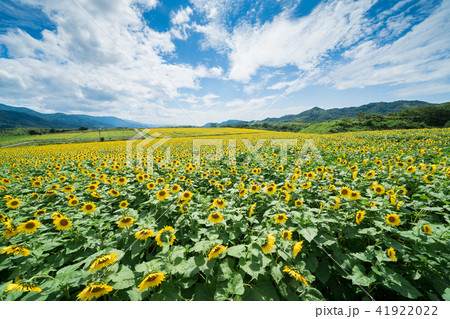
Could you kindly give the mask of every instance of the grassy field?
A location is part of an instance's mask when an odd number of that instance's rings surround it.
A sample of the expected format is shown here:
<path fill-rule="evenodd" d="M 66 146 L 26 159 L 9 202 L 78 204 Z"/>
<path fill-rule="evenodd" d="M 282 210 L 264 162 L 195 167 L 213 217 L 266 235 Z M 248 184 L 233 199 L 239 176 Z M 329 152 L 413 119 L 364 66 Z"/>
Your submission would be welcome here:
<path fill-rule="evenodd" d="M 59 133 L 51 133 L 39 135 L 32 135 L 10 136 L 0 136 L 0 142 L 2 146 L 4 146 L 26 142 L 30 142 L 34 141 L 38 143 L 55 140 L 56 142 L 60 141 L 69 140 L 71 141 L 74 140 L 99 139 L 99 132 L 95 130 L 96 131 L 82 131 Z M 110 138 L 117 138 L 122 137 L 126 138 L 134 136 L 137 133 L 133 130 L 105 130 L 100 133 L 106 140 Z"/>

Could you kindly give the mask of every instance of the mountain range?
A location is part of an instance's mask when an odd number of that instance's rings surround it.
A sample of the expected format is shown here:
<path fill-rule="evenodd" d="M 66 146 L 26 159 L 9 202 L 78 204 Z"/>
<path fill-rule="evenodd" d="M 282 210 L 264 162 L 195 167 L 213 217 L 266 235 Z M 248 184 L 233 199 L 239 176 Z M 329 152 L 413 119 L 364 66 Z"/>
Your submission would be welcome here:
<path fill-rule="evenodd" d="M 82 127 L 93 129 L 103 128 L 102 129 L 119 127 L 140 128 L 157 127 L 157 125 L 151 125 L 122 119 L 110 116 L 100 116 L 76 115 L 61 113 L 44 114 L 25 107 L 17 107 L 0 104 L 0 129 L 19 127 L 53 128 L 56 129 L 70 129 Z"/>
<path fill-rule="evenodd" d="M 0 104 L 0 129 L 19 127 L 54 128 L 55 129 L 72 129 L 82 127 L 86 127 L 91 129 L 124 127 L 133 128 L 139 128 L 160 127 L 164 125 L 154 125 L 125 120 L 116 117 L 108 116 L 100 116 L 78 115 L 59 113 L 48 114 L 40 113 L 25 107 L 17 107 Z M 374 114 L 385 115 L 391 113 L 396 113 L 403 110 L 433 105 L 440 105 L 421 101 L 409 101 L 402 100 L 393 102 L 381 102 L 371 103 L 359 106 L 327 109 L 323 109 L 319 107 L 315 107 L 297 114 L 286 115 L 276 118 L 267 118 L 256 123 L 269 123 L 273 124 L 282 123 L 306 123 L 323 122 L 345 118 L 354 118 L 366 114 Z M 218 123 L 208 123 L 201 127 L 208 127 L 232 125 L 250 123 L 253 121 L 231 120 Z"/>
<path fill-rule="evenodd" d="M 329 120 L 335 120 L 347 117 L 350 118 L 356 118 L 360 112 L 364 112 L 364 114 L 376 114 L 385 115 L 391 113 L 396 113 L 402 110 L 426 106 L 429 105 L 438 105 L 422 101 L 411 101 L 399 100 L 401 101 L 389 102 L 379 102 L 371 103 L 359 106 L 347 107 L 341 108 L 323 109 L 319 107 L 314 107 L 298 114 L 287 115 L 276 118 L 267 118 L 255 123 L 304 123 L 325 122 Z M 206 127 L 230 125 L 248 123 L 254 122 L 252 121 L 228 120 L 220 123 L 208 123 L 202 127 Z"/>

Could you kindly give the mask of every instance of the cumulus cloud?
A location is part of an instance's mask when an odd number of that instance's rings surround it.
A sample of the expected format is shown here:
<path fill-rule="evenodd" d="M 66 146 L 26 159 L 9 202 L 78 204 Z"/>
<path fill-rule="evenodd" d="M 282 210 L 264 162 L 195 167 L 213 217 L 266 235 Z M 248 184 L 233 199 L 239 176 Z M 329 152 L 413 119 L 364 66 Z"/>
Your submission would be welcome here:
<path fill-rule="evenodd" d="M 42 39 L 36 39 L 20 29 L 10 29 L 5 33 L 0 35 L 0 41 L 8 50 L 8 58 L 0 58 L 0 83 L 9 84 L 2 87 L 1 97 L 5 101 L 14 101 L 13 104 L 32 105 L 36 108 L 44 108 L 48 111 L 76 112 L 81 109 L 94 113 L 98 110 L 107 110 L 116 115 L 124 107 L 130 109 L 125 118 L 140 118 L 139 114 L 132 112 L 141 105 L 151 105 L 156 102 L 161 105 L 172 102 L 179 94 L 179 89 L 199 89 L 199 78 L 216 77 L 222 72 L 220 67 L 208 68 L 201 64 L 194 66 L 188 64 L 170 63 L 162 56 L 175 50 L 171 34 L 167 32 L 158 32 L 149 28 L 143 19 L 142 12 L 154 8 L 158 1 L 110 0 L 89 1 L 85 0 L 69 1 L 43 0 L 45 1 L 23 0 L 21 2 L 39 7 L 56 26 L 56 31 L 42 30 Z M 155 112 L 154 116 L 165 112 Z M 186 14 L 192 11 L 185 9 Z"/>

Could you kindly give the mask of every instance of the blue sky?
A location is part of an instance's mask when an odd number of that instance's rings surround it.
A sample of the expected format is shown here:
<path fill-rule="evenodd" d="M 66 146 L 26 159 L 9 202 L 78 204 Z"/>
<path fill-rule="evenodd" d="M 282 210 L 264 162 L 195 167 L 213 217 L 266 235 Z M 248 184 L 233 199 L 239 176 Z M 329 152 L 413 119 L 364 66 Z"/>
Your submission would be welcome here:
<path fill-rule="evenodd" d="M 219 0 L 162 1 L 158 0 L 0 0 L 0 103 L 28 107 L 41 112 L 61 112 L 77 114 L 110 115 L 151 124 L 180 125 L 200 125 L 232 119 L 253 120 L 299 113 L 315 106 L 326 108 L 354 106 L 377 101 L 420 100 L 437 103 L 450 102 L 450 0 L 357 0 L 239 1 Z"/>

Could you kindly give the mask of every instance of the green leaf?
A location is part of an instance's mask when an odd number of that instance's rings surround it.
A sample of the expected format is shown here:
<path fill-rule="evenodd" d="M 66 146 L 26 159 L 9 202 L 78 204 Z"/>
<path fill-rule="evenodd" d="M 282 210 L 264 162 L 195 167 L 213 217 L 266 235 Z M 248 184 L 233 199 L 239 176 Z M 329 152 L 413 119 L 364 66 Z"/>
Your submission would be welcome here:
<path fill-rule="evenodd" d="M 246 245 L 236 245 L 238 246 L 233 246 L 228 248 L 226 251 L 228 255 L 238 258 L 243 257 L 245 254 L 246 249 Z"/>
<path fill-rule="evenodd" d="M 282 280 L 283 276 L 283 274 L 279 266 L 277 265 L 273 265 L 271 268 L 271 274 L 276 283 L 278 283 Z"/>
<path fill-rule="evenodd" d="M 142 299 L 142 292 L 137 289 L 139 288 L 135 287 L 127 291 L 127 293 L 129 297 L 130 301 L 141 301 Z"/>
<path fill-rule="evenodd" d="M 264 270 L 260 263 L 260 261 L 258 257 L 252 256 L 251 258 L 246 260 L 243 258 L 240 259 L 239 264 L 240 268 L 243 270 L 252 277 L 256 279 L 259 275 L 264 273 Z"/>
<path fill-rule="evenodd" d="M 325 259 L 320 262 L 316 270 L 315 274 L 321 282 L 325 285 L 327 282 L 330 276 L 330 274 L 332 270 L 329 264 L 328 260 Z"/>
<path fill-rule="evenodd" d="M 300 234 L 309 242 L 311 242 L 316 236 L 318 232 L 318 228 L 308 227 L 306 228 L 302 228 L 304 229 L 300 230 Z"/>
<path fill-rule="evenodd" d="M 213 301 L 213 300 L 215 293 L 215 286 L 211 284 L 197 284 L 195 287 L 194 300 L 197 301 Z"/>
<path fill-rule="evenodd" d="M 113 282 L 114 289 L 118 290 L 128 288 L 134 285 L 135 283 L 134 273 L 131 270 L 131 269 L 126 266 L 122 265 L 120 265 L 119 269 L 116 273 L 109 275 L 109 279 Z"/>
<path fill-rule="evenodd" d="M 243 279 L 241 274 L 237 273 L 234 274 L 234 275 L 228 283 L 228 285 L 227 287 L 230 294 L 238 295 L 242 295 L 243 294 L 245 290 L 243 284 Z"/>
<path fill-rule="evenodd" d="M 383 279 L 382 284 L 388 288 L 393 290 L 401 294 L 401 295 L 410 299 L 416 299 L 422 295 L 415 287 L 411 285 L 411 283 L 393 270 L 384 266 L 380 266 L 380 271 L 379 272 L 383 274 Z M 375 266 L 371 269 L 376 268 Z"/>
<path fill-rule="evenodd" d="M 358 265 L 353 266 L 351 275 L 349 279 L 351 279 L 353 284 L 362 286 L 367 287 L 371 284 L 377 280 L 373 274 L 369 275 L 371 276 L 366 275 L 364 266 L 360 264 L 356 264 Z"/>
<path fill-rule="evenodd" d="M 442 298 L 446 301 L 450 301 L 450 288 L 446 288 L 444 291 L 443 296 L 442 294 Z"/>
<path fill-rule="evenodd" d="M 306 291 L 306 292 L 303 296 L 303 300 L 308 301 L 324 301 L 325 299 L 323 296 L 320 291 L 315 288 L 309 287 Z"/>

